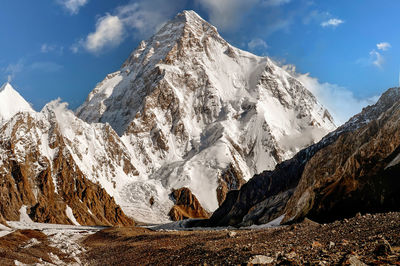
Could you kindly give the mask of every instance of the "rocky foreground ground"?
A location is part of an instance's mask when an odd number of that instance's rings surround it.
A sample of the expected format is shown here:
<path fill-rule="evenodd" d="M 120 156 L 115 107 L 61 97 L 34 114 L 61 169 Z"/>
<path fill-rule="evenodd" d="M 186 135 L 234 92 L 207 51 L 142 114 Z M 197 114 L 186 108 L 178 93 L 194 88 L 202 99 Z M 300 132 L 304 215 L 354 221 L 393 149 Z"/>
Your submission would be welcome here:
<path fill-rule="evenodd" d="M 183 231 L 154 232 L 143 228 L 112 228 L 101 231 L 86 238 L 83 243 L 89 251 L 85 255 L 86 261 L 93 265 L 127 265 L 160 264 L 164 265 L 173 264 L 179 265 L 192 264 L 255 264 L 259 263 L 300 265 L 304 264 L 321 265 L 343 264 L 354 265 L 370 264 L 375 265 L 395 264 L 400 265 L 400 213 L 386 213 L 388 214 L 364 215 L 328 224 L 318 224 L 308 220 L 302 223 L 283 227 L 258 230 Z"/>
<path fill-rule="evenodd" d="M 359 215 L 355 217 L 327 224 L 320 224 L 307 220 L 301 223 L 277 228 L 242 230 L 175 231 L 152 231 L 148 229 L 137 227 L 116 227 L 104 229 L 93 234 L 87 234 L 83 231 L 82 237 L 78 241 L 82 252 L 78 257 L 60 246 L 56 247 L 52 244 L 51 235 L 46 235 L 37 230 L 19 230 L 0 238 L 0 265 L 12 265 L 18 262 L 29 264 L 35 263 L 46 264 L 69 265 L 73 264 L 96 265 L 142 265 L 151 264 L 156 265 L 219 264 L 235 264 L 330 265 L 336 264 L 347 265 L 400 265 L 400 212 L 392 213 Z"/>

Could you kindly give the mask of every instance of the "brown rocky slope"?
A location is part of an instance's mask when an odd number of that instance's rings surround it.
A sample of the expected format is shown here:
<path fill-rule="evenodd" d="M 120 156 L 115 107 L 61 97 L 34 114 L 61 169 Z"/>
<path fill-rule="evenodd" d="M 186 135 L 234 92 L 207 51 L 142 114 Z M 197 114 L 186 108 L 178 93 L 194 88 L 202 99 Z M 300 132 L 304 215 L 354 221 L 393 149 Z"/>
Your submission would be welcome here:
<path fill-rule="evenodd" d="M 223 225 L 234 225 L 239 226 L 266 223 L 286 213 L 285 222 L 301 219 L 308 216 L 320 221 L 330 220 L 353 215 L 358 212 L 398 210 L 400 185 L 395 176 L 398 176 L 399 128 L 396 122 L 400 116 L 399 109 L 400 93 L 399 88 L 392 88 L 383 94 L 376 104 L 363 109 L 361 113 L 353 117 L 345 124 L 325 137 L 318 143 L 301 151 L 291 159 L 278 165 L 274 171 L 266 171 L 254 177 L 239 190 L 228 193 L 226 201 L 216 210 L 208 221 L 203 221 L 197 224 L 210 226 Z"/>
<path fill-rule="evenodd" d="M 400 238 L 398 234 L 400 227 L 400 213 L 373 214 L 368 214 L 326 224 L 320 224 L 308 220 L 296 225 L 254 230 L 173 231 L 152 231 L 142 228 L 109 228 L 87 237 L 84 242 L 87 252 L 84 259 L 88 265 L 247 265 L 256 264 L 279 265 L 365 265 L 398 265 L 400 260 Z"/>
<path fill-rule="evenodd" d="M 100 185 L 88 180 L 79 168 L 65 143 L 57 123 L 53 124 L 48 133 L 51 144 L 48 148 L 53 152 L 53 158 L 49 158 L 43 155 L 42 137 L 36 138 L 41 129 L 45 128 L 45 121 L 36 119 L 35 114 L 25 113 L 20 113 L 1 126 L 0 150 L 2 155 L 0 162 L 0 213 L 7 220 L 20 220 L 20 208 L 27 205 L 27 213 L 33 221 L 47 223 L 74 224 L 67 210 L 71 209 L 74 217 L 79 224 L 84 225 L 134 225 L 133 221 L 125 215 L 121 209 Z"/>
<path fill-rule="evenodd" d="M 201 205 L 195 196 L 191 193 L 190 189 L 186 188 L 179 188 L 181 189 L 174 190 L 171 195 L 175 203 L 169 213 L 170 218 L 174 221 L 177 221 L 190 218 L 209 218 L 209 213 L 203 209 Z"/>

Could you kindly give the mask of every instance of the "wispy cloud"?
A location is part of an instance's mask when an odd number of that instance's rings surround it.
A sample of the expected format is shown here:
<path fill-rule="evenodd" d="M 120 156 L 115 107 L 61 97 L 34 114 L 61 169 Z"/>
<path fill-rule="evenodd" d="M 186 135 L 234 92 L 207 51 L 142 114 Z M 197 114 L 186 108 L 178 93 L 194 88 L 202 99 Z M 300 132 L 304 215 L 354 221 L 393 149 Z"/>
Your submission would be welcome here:
<path fill-rule="evenodd" d="M 328 27 L 336 28 L 337 27 L 341 24 L 345 23 L 344 22 L 343 20 L 336 18 L 332 18 L 328 20 L 321 23 L 321 26 L 325 28 Z"/>
<path fill-rule="evenodd" d="M 76 53 L 83 49 L 92 53 L 98 54 L 110 47 L 114 47 L 118 45 L 128 37 L 132 37 L 136 39 L 143 38 L 150 36 L 168 20 L 179 11 L 185 8 L 188 0 L 172 0 L 168 1 L 160 0 L 140 0 L 136 1 L 131 1 L 127 4 L 119 6 L 97 20 L 95 30 L 73 44 L 70 48 L 73 53 Z M 248 11 L 257 7 L 267 11 L 292 2 L 289 0 L 195 0 L 195 3 L 208 14 L 208 20 L 213 24 L 223 31 L 232 29 L 240 23 L 241 19 L 246 15 Z M 291 19 L 281 19 L 269 20 L 265 28 L 267 36 L 273 32 L 288 28 Z"/>
<path fill-rule="evenodd" d="M 372 63 L 374 65 L 379 68 L 382 68 L 383 63 L 385 62 L 384 58 L 380 53 L 375 50 L 371 50 L 369 54 L 370 56 L 370 60 Z"/>
<path fill-rule="evenodd" d="M 79 10 L 89 2 L 89 0 L 57 0 L 57 2 L 65 8 L 71 15 L 75 15 L 79 13 Z"/>
<path fill-rule="evenodd" d="M 263 2 L 262 0 L 262 5 L 269 7 L 272 6 L 278 6 L 290 3 L 292 1 L 290 0 L 264 0 Z"/>
<path fill-rule="evenodd" d="M 19 60 L 15 63 L 10 64 L 4 68 L 0 69 L 0 72 L 3 72 L 9 82 L 10 82 L 16 78 L 20 73 L 25 72 L 34 72 L 32 71 L 46 72 L 48 73 L 60 71 L 63 67 L 63 66 L 55 62 L 49 61 L 40 61 L 29 63 L 27 63 L 25 58 Z"/>
<path fill-rule="evenodd" d="M 211 0 L 196 0 L 196 2 L 202 6 L 206 10 L 209 15 L 210 22 L 217 26 L 219 28 L 224 30 L 228 30 L 234 27 L 239 23 L 242 16 L 245 13 L 255 5 L 260 3 L 260 0 L 217 0 L 219 1 Z"/>
<path fill-rule="evenodd" d="M 44 72 L 48 72 L 48 73 L 60 71 L 63 67 L 63 66 L 57 63 L 49 61 L 46 61 L 42 62 L 35 62 L 28 66 L 28 70 Z"/>
<path fill-rule="evenodd" d="M 14 79 L 17 74 L 21 72 L 24 68 L 24 62 L 21 58 L 18 62 L 9 64 L 4 69 L 3 67 L 2 72 L 6 75 L 8 82 L 10 82 Z"/>
<path fill-rule="evenodd" d="M 43 43 L 40 48 L 40 52 L 43 53 L 52 53 L 63 54 L 64 48 L 63 46 L 59 46 L 54 44 L 51 44 Z"/>
<path fill-rule="evenodd" d="M 302 18 L 303 24 L 307 25 L 313 22 L 316 23 L 320 24 L 325 21 L 329 20 L 332 16 L 330 13 L 325 11 L 317 10 L 316 11 L 315 9 L 310 11 Z"/>
<path fill-rule="evenodd" d="M 311 77 L 309 73 L 305 74 L 292 73 L 309 91 L 313 93 L 318 100 L 320 102 L 325 106 L 334 118 L 337 125 L 340 125 L 344 123 L 350 118 L 361 111 L 363 107 L 373 104 L 378 100 L 378 96 L 374 96 L 369 98 L 357 98 L 352 91 L 344 87 L 335 84 L 327 83 L 321 83 L 317 78 Z"/>
<path fill-rule="evenodd" d="M 250 51 L 254 51 L 258 49 L 266 51 L 264 50 L 268 49 L 268 47 L 267 43 L 263 40 L 259 38 L 255 38 L 251 40 L 247 45 Z"/>
<path fill-rule="evenodd" d="M 379 43 L 376 45 L 379 50 L 386 51 L 391 48 L 391 44 L 387 42 L 383 42 Z"/>
<path fill-rule="evenodd" d="M 376 44 L 377 49 L 373 49 L 369 52 L 369 56 L 368 57 L 360 58 L 355 63 L 360 64 L 364 66 L 373 66 L 377 67 L 380 69 L 384 68 L 383 67 L 385 62 L 385 58 L 384 53 L 391 48 L 391 44 L 387 42 L 383 42 Z"/>

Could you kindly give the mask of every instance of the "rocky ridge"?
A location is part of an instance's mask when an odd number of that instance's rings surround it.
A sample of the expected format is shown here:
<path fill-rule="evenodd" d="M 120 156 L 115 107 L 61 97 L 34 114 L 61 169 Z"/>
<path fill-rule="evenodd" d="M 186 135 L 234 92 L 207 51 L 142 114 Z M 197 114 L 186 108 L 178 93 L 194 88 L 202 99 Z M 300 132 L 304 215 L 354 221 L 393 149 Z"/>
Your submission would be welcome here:
<path fill-rule="evenodd" d="M 22 212 L 26 212 L 33 221 L 45 223 L 78 224 L 85 225 L 134 225 L 133 221 L 125 215 L 114 199 L 97 181 L 103 168 L 95 166 L 102 163 L 100 149 L 96 150 L 98 161 L 93 163 L 92 174 L 84 167 L 85 157 L 90 152 L 89 150 L 101 136 L 107 140 L 108 145 L 102 145 L 102 151 L 109 149 L 115 151 L 114 164 L 110 162 L 104 167 L 113 167 L 117 165 L 128 173 L 135 174 L 134 167 L 130 164 L 129 157 L 111 140 L 119 140 L 118 136 L 110 127 L 105 125 L 91 126 L 89 128 L 95 131 L 97 139 L 94 140 L 85 127 L 84 122 L 76 119 L 72 112 L 66 110 L 65 106 L 56 101 L 46 105 L 40 113 L 33 112 L 19 112 L 0 126 L 0 174 L 1 178 L 0 191 L 0 212 L 5 220 L 12 221 L 19 220 Z M 86 149 L 86 153 L 78 153 L 79 149 Z M 113 169 L 110 173 L 116 172 L 120 169 Z M 111 160 L 112 156 L 103 159 Z M 93 174 L 98 170 L 98 175 Z M 107 175 L 102 178 L 112 177 Z"/>
<path fill-rule="evenodd" d="M 399 144 L 397 138 L 399 128 L 395 125 L 399 115 L 399 103 L 400 97 L 399 88 L 392 88 L 383 94 L 376 104 L 365 108 L 361 113 L 354 116 L 345 124 L 326 136 L 319 142 L 301 151 L 291 159 L 280 164 L 272 171 L 267 171 L 254 177 L 238 191 L 233 191 L 229 193 L 225 202 L 206 223 L 213 226 L 218 225 L 235 225 L 239 226 L 265 223 L 285 214 L 284 222 L 296 221 L 308 217 L 321 221 L 331 220 L 353 215 L 360 211 L 380 211 L 397 210 L 396 204 L 400 187 L 396 179 L 398 163 L 397 157 Z"/>

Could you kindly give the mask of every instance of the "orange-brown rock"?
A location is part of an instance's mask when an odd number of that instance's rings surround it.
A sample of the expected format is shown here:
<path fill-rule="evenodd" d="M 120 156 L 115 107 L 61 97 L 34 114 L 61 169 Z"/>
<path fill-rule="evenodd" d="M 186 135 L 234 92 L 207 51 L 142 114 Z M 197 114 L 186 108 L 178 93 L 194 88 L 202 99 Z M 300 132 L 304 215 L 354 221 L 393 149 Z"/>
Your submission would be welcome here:
<path fill-rule="evenodd" d="M 35 127 L 40 127 L 40 121 L 36 120 L 29 114 L 19 114 L 14 118 L 13 131 L 10 138 L 0 138 L 0 147 L 5 156 L 0 161 L 0 215 L 6 220 L 20 220 L 20 210 L 23 205 L 27 206 L 27 213 L 33 221 L 47 223 L 74 224 L 67 212 L 67 207 L 71 208 L 75 219 L 82 225 L 134 225 L 133 221 L 125 215 L 109 194 L 99 185 L 87 179 L 76 164 L 57 127 L 52 128 L 52 148 L 54 152 L 54 157 L 52 161 L 41 154 L 40 143 L 36 143 L 31 139 L 22 139 L 27 135 L 35 131 Z M 11 125 L 5 124 L 3 129 Z"/>
<path fill-rule="evenodd" d="M 169 213 L 170 218 L 174 221 L 184 220 L 190 218 L 209 218 L 209 212 L 205 211 L 195 196 L 191 193 L 190 189 L 184 187 L 173 191 L 171 194 L 175 202 L 175 204 L 172 208 Z"/>

